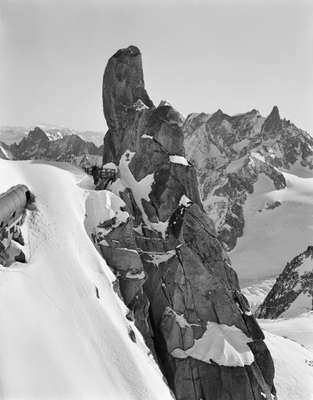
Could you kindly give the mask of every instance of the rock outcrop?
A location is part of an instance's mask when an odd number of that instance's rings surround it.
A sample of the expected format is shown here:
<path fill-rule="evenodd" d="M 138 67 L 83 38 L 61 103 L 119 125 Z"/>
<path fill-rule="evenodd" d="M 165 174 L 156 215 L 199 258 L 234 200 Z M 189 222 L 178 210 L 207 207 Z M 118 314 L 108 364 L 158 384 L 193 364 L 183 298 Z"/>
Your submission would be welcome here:
<path fill-rule="evenodd" d="M 264 336 L 249 309 L 249 305 L 240 291 L 237 276 L 217 236 L 213 222 L 204 212 L 199 193 L 195 167 L 185 158 L 184 141 L 180 115 L 167 102 L 155 107 L 145 91 L 140 50 L 132 46 L 118 51 L 108 62 L 103 79 L 103 101 L 104 113 L 109 129 L 104 139 L 103 161 L 105 166 L 115 164 L 119 172 L 119 178 L 107 188 L 124 200 L 122 204 L 110 220 L 102 222 L 94 239 L 98 244 L 103 255 L 117 276 L 118 290 L 131 311 L 129 317 L 134 319 L 161 368 L 167 381 L 177 400 L 270 400 L 275 393 L 273 382 L 274 372 L 273 361 L 263 340 Z M 126 218 L 121 220 L 121 212 L 126 212 Z"/>
<path fill-rule="evenodd" d="M 264 139 L 277 136 L 280 134 L 283 128 L 283 124 L 280 117 L 279 111 L 277 106 L 274 106 L 271 112 L 267 118 L 266 118 L 262 127 L 261 133 L 262 133 Z"/>
<path fill-rule="evenodd" d="M 282 272 L 277 279 L 274 285 L 262 304 L 257 311 L 258 318 L 294 317 L 303 313 L 313 310 L 313 246 L 309 246 L 306 250 L 294 258 L 287 264 Z"/>

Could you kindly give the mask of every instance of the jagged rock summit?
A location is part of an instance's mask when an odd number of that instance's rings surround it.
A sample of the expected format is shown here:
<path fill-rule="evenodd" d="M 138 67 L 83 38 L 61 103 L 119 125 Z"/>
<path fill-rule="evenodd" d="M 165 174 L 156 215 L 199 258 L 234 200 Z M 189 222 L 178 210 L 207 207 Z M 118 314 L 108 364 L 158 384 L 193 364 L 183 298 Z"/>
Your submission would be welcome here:
<path fill-rule="evenodd" d="M 138 48 L 132 46 L 118 51 L 108 62 L 103 79 L 103 108 L 109 129 L 104 139 L 103 165 L 117 170 L 117 179 L 107 188 L 124 200 L 112 218 L 99 224 L 92 237 L 117 277 L 117 289 L 130 310 L 129 318 L 133 318 L 158 362 L 169 385 L 178 400 L 271 400 L 275 394 L 273 361 L 263 340 L 264 336 L 256 321 L 250 312 L 248 303 L 240 291 L 235 271 L 231 268 L 229 259 L 216 235 L 213 222 L 205 213 L 200 199 L 195 168 L 185 157 L 184 140 L 180 116 L 169 103 L 162 103 L 155 108 L 144 87 L 141 55 Z"/>
<path fill-rule="evenodd" d="M 264 122 L 263 126 L 262 127 L 262 133 L 264 138 L 268 137 L 272 137 L 280 133 L 282 129 L 283 124 L 282 123 L 279 112 L 278 108 L 275 104 L 271 112 Z"/>
<path fill-rule="evenodd" d="M 148 95 L 145 89 L 144 82 L 142 65 L 141 54 L 138 48 L 134 46 L 130 47 L 117 51 L 110 59 L 103 78 L 103 111 L 109 128 L 116 129 L 121 128 L 124 118 L 122 117 L 127 115 L 129 108 L 134 106 L 138 100 L 148 107 L 153 107 L 153 104 Z M 114 85 L 110 84 L 114 81 Z"/>
<path fill-rule="evenodd" d="M 113 153 L 109 161 L 114 161 L 119 154 L 119 143 L 123 142 L 123 137 L 130 109 L 134 107 L 134 113 L 139 104 L 144 108 L 153 107 L 153 104 L 145 90 L 141 56 L 139 49 L 133 45 L 125 49 L 121 49 L 112 56 L 109 61 L 103 77 L 103 87 L 102 91 L 103 105 L 103 110 L 109 130 L 107 134 L 111 136 L 111 131 L 116 132 L 112 137 L 113 142 L 111 151 L 117 152 L 117 154 Z"/>

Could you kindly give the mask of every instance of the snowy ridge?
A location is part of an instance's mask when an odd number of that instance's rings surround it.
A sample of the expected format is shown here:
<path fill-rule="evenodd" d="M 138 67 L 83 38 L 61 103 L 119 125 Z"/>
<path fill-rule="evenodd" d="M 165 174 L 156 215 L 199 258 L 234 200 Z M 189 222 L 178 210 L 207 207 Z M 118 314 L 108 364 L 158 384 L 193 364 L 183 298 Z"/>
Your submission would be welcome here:
<path fill-rule="evenodd" d="M 83 174 L 74 176 L 71 166 L 67 172 L 58 167 L 37 163 L 4 161 L 0 160 L 0 192 L 4 191 L 14 184 L 26 183 L 36 196 L 37 211 L 28 215 L 24 230 L 28 260 L 27 264 L 17 263 L 8 269 L 0 269 L 0 368 L 2 372 L 0 377 L 1 397 L 5 399 L 22 398 L 26 400 L 41 399 L 107 399 L 152 400 L 172 398 L 154 361 L 147 355 L 148 351 L 139 333 L 125 317 L 127 311 L 112 289 L 113 275 L 89 238 L 84 226 L 87 198 L 94 193 L 76 185 L 82 181 L 90 187 Z M 130 329 L 134 330 L 137 344 L 133 343 L 128 334 Z"/>

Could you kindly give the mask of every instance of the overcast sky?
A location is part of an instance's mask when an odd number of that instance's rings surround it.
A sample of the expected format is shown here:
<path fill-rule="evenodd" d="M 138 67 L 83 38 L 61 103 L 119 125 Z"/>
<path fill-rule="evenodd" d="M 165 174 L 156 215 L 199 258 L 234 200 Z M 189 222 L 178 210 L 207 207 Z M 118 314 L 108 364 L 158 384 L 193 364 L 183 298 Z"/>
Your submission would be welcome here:
<path fill-rule="evenodd" d="M 133 44 L 142 50 L 146 87 L 154 103 L 166 99 L 185 115 L 193 111 L 211 113 L 220 108 L 226 113 L 233 114 L 244 112 L 256 108 L 264 115 L 268 114 L 274 104 L 278 105 L 282 117 L 292 120 L 301 128 L 313 132 L 313 2 L 309 0 L 215 0 L 191 1 L 177 0 L 152 1 L 128 0 L 1 0 L 0 57 L 0 125 L 32 125 L 38 123 L 51 123 L 79 129 L 105 130 L 106 126 L 102 115 L 101 88 L 103 71 L 108 58 L 120 48 Z"/>

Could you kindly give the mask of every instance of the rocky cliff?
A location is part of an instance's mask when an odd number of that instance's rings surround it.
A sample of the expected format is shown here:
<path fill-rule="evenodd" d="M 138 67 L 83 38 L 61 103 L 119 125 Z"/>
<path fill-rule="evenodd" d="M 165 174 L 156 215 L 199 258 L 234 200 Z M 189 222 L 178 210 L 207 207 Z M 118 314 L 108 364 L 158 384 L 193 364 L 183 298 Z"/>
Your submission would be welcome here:
<path fill-rule="evenodd" d="M 305 251 L 298 255 L 289 262 L 277 279 L 273 287 L 258 310 L 256 315 L 260 318 L 295 317 L 304 312 L 313 311 L 313 246 L 309 246 Z"/>
<path fill-rule="evenodd" d="M 108 188 L 123 200 L 110 220 L 100 221 L 93 235 L 93 239 L 117 277 L 117 290 L 130 309 L 129 318 L 133 318 L 158 362 L 170 387 L 178 400 L 254 400 L 272 399 L 275 389 L 273 384 L 274 368 L 271 356 L 263 340 L 263 333 L 250 312 L 248 303 L 240 291 L 237 276 L 217 236 L 213 221 L 205 214 L 200 198 L 195 167 L 185 158 L 184 137 L 179 113 L 164 101 L 155 108 L 145 89 L 141 55 L 138 48 L 131 46 L 119 51 L 110 58 L 105 70 L 103 80 L 103 109 L 109 129 L 104 139 L 103 163 L 110 168 L 115 167 L 118 171 L 118 179 Z"/>

